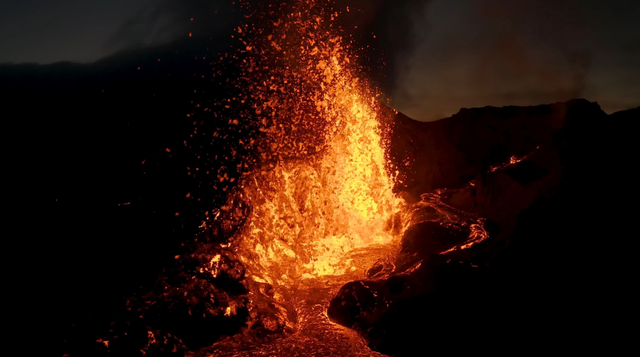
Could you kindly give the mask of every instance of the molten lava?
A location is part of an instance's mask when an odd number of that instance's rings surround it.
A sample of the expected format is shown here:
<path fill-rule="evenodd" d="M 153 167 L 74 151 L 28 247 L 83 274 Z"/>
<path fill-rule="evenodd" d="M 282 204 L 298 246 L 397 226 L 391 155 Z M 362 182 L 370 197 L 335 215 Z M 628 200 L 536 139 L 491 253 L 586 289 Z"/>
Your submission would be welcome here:
<path fill-rule="evenodd" d="M 399 211 L 399 202 L 392 192 L 393 183 L 385 167 L 384 149 L 377 116 L 371 105 L 344 88 L 328 87 L 328 100 L 340 110 L 325 114 L 334 127 L 326 137 L 328 148 L 317 157 L 306 161 L 278 162 L 271 172 L 263 171 L 250 177 L 243 191 L 253 208 L 247 228 L 239 239 L 240 249 L 246 253 L 242 255 L 242 262 L 253 268 L 254 278 L 263 279 L 270 283 L 284 283 L 293 279 L 341 275 L 357 269 L 350 254 L 367 247 L 392 243 L 398 237 L 399 231 L 393 218 Z"/>

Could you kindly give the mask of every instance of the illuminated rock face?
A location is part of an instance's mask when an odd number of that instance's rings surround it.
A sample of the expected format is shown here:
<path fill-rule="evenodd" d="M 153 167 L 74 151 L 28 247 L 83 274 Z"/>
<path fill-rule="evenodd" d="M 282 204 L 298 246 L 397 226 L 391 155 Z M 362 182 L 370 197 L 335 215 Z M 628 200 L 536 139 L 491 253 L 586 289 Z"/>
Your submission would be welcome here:
<path fill-rule="evenodd" d="M 400 114 L 390 113 L 394 118 L 395 125 L 391 143 L 391 157 L 398 161 L 397 166 L 401 172 L 402 190 L 407 191 L 413 200 L 419 200 L 422 193 L 429 192 L 442 188 L 450 188 L 464 186 L 477 175 L 495 166 L 504 164 L 513 156 L 520 157 L 531 153 L 539 146 L 551 143 L 555 135 L 562 129 L 569 118 L 568 111 L 579 108 L 604 114 L 596 104 L 592 104 L 584 100 L 575 100 L 570 102 L 528 107 L 493 107 L 462 109 L 452 117 L 433 122 L 419 122 Z"/>

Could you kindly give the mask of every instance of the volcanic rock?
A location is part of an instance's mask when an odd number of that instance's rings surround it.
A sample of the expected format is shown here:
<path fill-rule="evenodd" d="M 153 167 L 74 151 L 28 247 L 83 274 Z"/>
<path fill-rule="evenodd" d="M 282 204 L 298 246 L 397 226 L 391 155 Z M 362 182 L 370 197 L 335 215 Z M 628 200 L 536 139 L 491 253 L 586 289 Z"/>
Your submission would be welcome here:
<path fill-rule="evenodd" d="M 447 227 L 438 222 L 426 221 L 417 224 L 409 228 L 402 238 L 402 247 L 401 252 L 406 254 L 413 253 L 422 258 L 445 251 L 466 241 L 469 235 L 469 231 L 468 227 L 461 228 Z"/>
<path fill-rule="evenodd" d="M 617 186 L 631 187 L 630 163 L 638 150 L 632 144 L 630 124 L 640 117 L 640 108 L 608 116 L 595 103 L 575 100 L 547 106 L 520 108 L 487 108 L 464 110 L 452 117 L 435 123 L 417 123 L 398 113 L 393 143 L 397 161 L 401 152 L 411 152 L 415 160 L 402 168 L 406 178 L 404 189 L 417 200 L 420 193 L 444 188 L 439 197 L 450 206 L 486 218 L 491 229 L 488 241 L 468 249 L 439 256 L 433 252 L 447 247 L 438 242 L 454 240 L 455 234 L 431 222 L 407 232 L 397 263 L 411 255 L 420 263 L 407 270 L 406 265 L 383 280 L 353 282 L 344 286 L 333 300 L 328 312 L 331 319 L 354 329 L 364 336 L 375 350 L 394 356 L 412 356 L 435 352 L 460 353 L 498 352 L 518 353 L 541 349 L 591 350 L 598 343 L 610 350 L 623 331 L 615 328 L 615 313 L 625 313 L 620 303 L 626 300 L 631 269 L 618 246 L 632 230 L 630 213 L 620 209 L 628 199 L 611 190 Z"/>
<path fill-rule="evenodd" d="M 391 155 L 404 182 L 396 189 L 406 191 L 413 200 L 418 201 L 421 194 L 443 188 L 461 187 L 481 173 L 509 161 L 510 157 L 527 155 L 539 146 L 551 143 L 554 137 L 576 111 L 584 110 L 591 111 L 601 118 L 607 118 L 597 105 L 582 99 L 561 103 L 529 107 L 489 107 L 470 109 L 463 109 L 452 117 L 432 122 L 421 122 L 413 120 L 398 112 L 390 112 L 393 122 L 393 133 L 391 139 Z"/>
<path fill-rule="evenodd" d="M 436 255 L 426 260 L 411 272 L 395 275 L 387 279 L 375 281 L 359 281 L 346 284 L 332 301 L 328 310 L 328 315 L 333 321 L 356 330 L 368 339 L 371 347 L 383 353 L 405 353 L 415 355 L 418 351 L 417 346 L 425 347 L 425 351 L 434 349 L 431 343 L 453 345 L 459 340 L 473 337 L 471 325 L 457 329 L 463 318 L 478 315 L 479 311 L 472 306 L 479 303 L 481 273 L 469 264 L 452 261 L 445 257 Z M 476 301 L 470 300 L 470 296 L 476 297 Z"/>
<path fill-rule="evenodd" d="M 139 292 L 127 300 L 126 309 L 113 322 L 109 331 L 91 346 L 78 346 L 74 352 L 80 355 L 93 355 L 101 353 L 118 356 L 141 352 L 146 356 L 183 355 L 188 351 L 193 351 L 212 344 L 222 337 L 236 335 L 249 319 L 247 291 L 243 284 L 245 271 L 241 263 L 237 260 L 232 252 L 222 249 L 219 244 L 199 244 L 192 248 L 188 248 L 184 254 L 176 257 L 173 265 L 165 269 L 154 285 L 150 287 L 142 287 Z"/>
<path fill-rule="evenodd" d="M 170 288 L 157 297 L 145 299 L 147 303 L 151 305 L 147 310 L 143 312 L 146 324 L 179 337 L 190 350 L 210 345 L 222 335 L 230 335 L 236 333 L 244 323 L 247 315 L 246 302 L 227 293 L 204 280 L 194 279 L 179 287 Z"/>

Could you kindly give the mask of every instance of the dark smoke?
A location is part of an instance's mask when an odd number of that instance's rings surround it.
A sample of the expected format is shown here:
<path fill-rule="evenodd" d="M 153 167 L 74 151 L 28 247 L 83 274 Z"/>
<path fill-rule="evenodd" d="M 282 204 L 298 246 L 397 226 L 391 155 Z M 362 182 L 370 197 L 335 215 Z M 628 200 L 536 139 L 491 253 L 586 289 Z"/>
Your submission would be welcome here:
<path fill-rule="evenodd" d="M 337 6 L 342 12 L 340 23 L 345 32 L 353 37 L 357 46 L 362 47 L 365 57 L 361 63 L 370 69 L 374 81 L 387 93 L 391 93 L 397 85 L 398 73 L 402 68 L 406 59 L 414 50 L 417 45 L 423 41 L 428 32 L 428 27 L 426 19 L 426 9 L 431 0 L 337 0 Z"/>
<path fill-rule="evenodd" d="M 393 95 L 399 108 L 414 117 L 424 120 L 438 119 L 452 114 L 462 107 L 493 105 L 528 105 L 546 102 L 561 101 L 584 96 L 591 68 L 593 53 L 585 41 L 591 37 L 590 31 L 578 0 L 563 0 L 546 3 L 533 0 L 514 1 L 504 0 L 486 0 L 477 2 L 463 1 L 454 4 L 435 1 L 429 11 L 437 13 L 441 18 L 432 17 L 432 32 L 414 47 L 413 53 L 407 57 L 407 66 L 400 67 L 399 78 Z"/>
<path fill-rule="evenodd" d="M 335 12 L 340 13 L 339 22 L 345 36 L 352 38 L 355 46 L 363 49 L 361 63 L 369 69 L 374 81 L 388 93 L 392 91 L 395 85 L 397 67 L 402 66 L 402 59 L 413 51 L 415 44 L 420 42 L 424 36 L 423 28 L 416 29 L 416 24 L 425 23 L 424 10 L 430 0 L 335 0 L 331 6 Z M 109 50 L 117 50 L 140 46 L 151 46 L 166 43 L 186 36 L 191 32 L 194 36 L 213 37 L 221 34 L 237 25 L 246 13 L 242 11 L 239 1 L 223 0 L 160 0 L 154 2 L 123 24 L 111 38 L 106 45 Z M 256 10 L 270 4 L 276 7 L 281 3 L 292 1 L 263 0 L 247 2 Z"/>
<path fill-rule="evenodd" d="M 186 38 L 191 32 L 194 37 L 210 37 L 220 34 L 234 24 L 240 21 L 241 15 L 229 1 L 225 0 L 156 0 L 123 24 L 113 35 L 104 46 L 111 50 L 118 50 L 142 46 L 154 46 L 174 41 L 180 38 Z"/>
<path fill-rule="evenodd" d="M 545 2 L 530 0 L 513 1 L 509 0 L 333 0 L 334 11 L 340 13 L 339 21 L 344 35 L 353 39 L 354 46 L 362 48 L 360 63 L 369 69 L 370 79 L 392 98 L 392 105 L 412 117 L 421 120 L 432 120 L 449 116 L 463 107 L 526 105 L 564 101 L 577 97 L 585 97 L 605 103 L 603 107 L 607 111 L 624 109 L 637 104 L 638 82 L 640 73 L 632 62 L 638 58 L 637 16 L 640 6 L 629 0 L 561 0 Z M 158 0 L 123 25 L 108 43 L 111 50 L 141 45 L 153 45 L 185 38 L 191 31 L 194 37 L 226 36 L 244 18 L 239 3 L 249 2 L 256 10 L 260 5 L 289 3 L 295 0 L 237 0 L 233 6 L 231 0 Z"/>

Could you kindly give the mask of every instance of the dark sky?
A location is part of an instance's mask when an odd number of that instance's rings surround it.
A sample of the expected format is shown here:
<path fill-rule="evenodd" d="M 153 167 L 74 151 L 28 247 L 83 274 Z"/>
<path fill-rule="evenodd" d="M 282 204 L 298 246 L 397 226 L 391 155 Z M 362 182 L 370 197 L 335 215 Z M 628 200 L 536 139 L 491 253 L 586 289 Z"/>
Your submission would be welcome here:
<path fill-rule="evenodd" d="M 89 62 L 97 60 L 110 53 L 106 45 L 108 40 L 122 24 L 139 11 L 151 0 L 2 0 L 0 4 L 0 62 L 25 62 L 48 63 L 60 61 Z"/>
<path fill-rule="evenodd" d="M 640 106 L 640 3 L 636 0 L 562 0 L 550 1 L 525 0 L 433 0 L 423 11 L 422 20 L 414 21 L 417 31 L 424 34 L 404 61 L 396 61 L 398 84 L 396 92 L 392 94 L 397 106 L 410 116 L 427 120 L 449 115 L 459 107 L 471 107 L 489 105 L 527 105 L 565 100 L 574 97 L 582 97 L 599 102 L 605 111 L 610 112 Z"/>
<path fill-rule="evenodd" d="M 373 15 L 368 20 L 382 25 L 374 28 L 389 32 L 379 37 L 390 42 L 386 47 L 394 83 L 390 93 L 396 107 L 415 119 L 430 120 L 452 115 L 461 107 L 492 105 L 531 105 L 582 97 L 599 102 L 605 111 L 611 112 L 636 106 L 640 104 L 640 12 L 640 0 L 566 0 L 546 1 L 524 0 L 425 0 L 421 1 L 363 0 L 339 0 L 343 3 L 361 4 Z M 194 26 L 188 19 L 194 16 L 198 32 L 220 31 L 220 14 L 215 13 L 227 0 L 5 0 L 0 2 L 0 63 L 50 63 L 60 61 L 91 62 L 130 46 L 147 46 L 164 42 L 186 35 Z"/>

